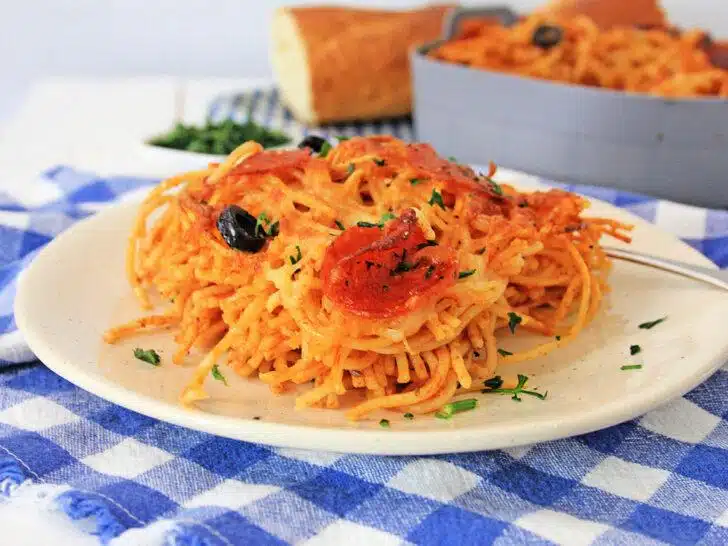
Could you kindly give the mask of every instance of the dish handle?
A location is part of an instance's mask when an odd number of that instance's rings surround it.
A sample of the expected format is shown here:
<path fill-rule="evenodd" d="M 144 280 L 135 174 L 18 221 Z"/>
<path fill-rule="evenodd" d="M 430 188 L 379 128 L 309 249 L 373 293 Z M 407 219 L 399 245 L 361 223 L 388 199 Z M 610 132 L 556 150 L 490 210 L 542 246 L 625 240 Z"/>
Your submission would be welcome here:
<path fill-rule="evenodd" d="M 490 7 L 457 7 L 449 11 L 444 21 L 442 35 L 442 39 L 447 41 L 454 37 L 463 21 L 472 18 L 488 18 L 497 19 L 505 26 L 510 26 L 517 22 L 519 15 L 506 6 L 492 6 Z"/>

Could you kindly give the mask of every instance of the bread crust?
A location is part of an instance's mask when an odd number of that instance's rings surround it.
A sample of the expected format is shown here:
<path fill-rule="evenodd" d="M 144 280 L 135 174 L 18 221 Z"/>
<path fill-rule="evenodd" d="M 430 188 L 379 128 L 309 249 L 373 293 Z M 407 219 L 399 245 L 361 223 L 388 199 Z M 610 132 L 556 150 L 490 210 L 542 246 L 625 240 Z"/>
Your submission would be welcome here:
<path fill-rule="evenodd" d="M 327 7 L 300 7 L 280 8 L 283 12 L 294 20 L 307 61 L 312 101 L 312 116 L 293 111 L 297 117 L 309 117 L 301 121 L 320 123 L 401 116 L 410 112 L 412 96 L 408 54 L 412 47 L 438 38 L 441 33 L 445 14 L 451 6 L 439 5 L 411 11 L 392 11 Z M 284 101 L 287 93 L 283 90 Z"/>

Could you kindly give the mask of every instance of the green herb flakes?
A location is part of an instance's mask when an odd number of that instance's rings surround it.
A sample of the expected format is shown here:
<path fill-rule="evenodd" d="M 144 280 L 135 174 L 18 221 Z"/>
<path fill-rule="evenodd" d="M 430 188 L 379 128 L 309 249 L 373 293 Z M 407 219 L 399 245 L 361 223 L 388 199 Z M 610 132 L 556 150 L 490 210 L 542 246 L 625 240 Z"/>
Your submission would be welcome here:
<path fill-rule="evenodd" d="M 499 355 L 504 356 L 511 356 L 513 353 L 509 351 L 502 349 L 499 348 L 498 351 Z"/>
<path fill-rule="evenodd" d="M 438 205 L 441 209 L 446 210 L 444 203 L 441 193 L 433 188 L 431 196 L 428 202 L 429 205 L 432 206 Z"/>
<path fill-rule="evenodd" d="M 413 414 L 408 412 L 409 413 L 405 413 L 403 417 L 407 420 L 412 420 L 414 419 L 414 415 Z"/>
<path fill-rule="evenodd" d="M 342 222 L 338 220 L 335 220 L 335 226 L 336 224 L 337 228 L 344 232 L 346 228 Z"/>
<path fill-rule="evenodd" d="M 656 320 L 643 323 L 639 325 L 640 330 L 641 329 L 650 329 L 665 321 L 667 318 L 666 316 Z"/>
<path fill-rule="evenodd" d="M 291 140 L 289 136 L 277 131 L 272 131 L 251 121 L 243 123 L 238 123 L 232 120 L 226 120 L 219 123 L 208 121 L 205 125 L 197 126 L 178 123 L 169 131 L 161 135 L 151 138 L 148 143 L 155 146 L 192 152 L 221 155 L 228 155 L 241 144 L 252 139 L 266 148 L 287 144 Z"/>
<path fill-rule="evenodd" d="M 139 348 L 135 348 L 133 352 L 135 358 L 145 362 L 154 366 L 159 366 L 161 362 L 161 358 L 156 351 L 152 349 L 146 350 Z"/>
<path fill-rule="evenodd" d="M 475 409 L 477 407 L 478 403 L 477 399 L 473 398 L 456 401 L 446 404 L 441 408 L 442 409 L 434 414 L 436 418 L 448 420 L 455 414 Z"/>
<path fill-rule="evenodd" d="M 390 428 L 390 421 L 387 419 L 381 419 L 379 423 L 379 426 L 382 428 Z"/>
<path fill-rule="evenodd" d="M 459 272 L 458 277 L 459 279 L 463 279 L 471 276 L 477 271 L 474 269 L 470 269 L 472 270 L 468 270 Z"/>
<path fill-rule="evenodd" d="M 211 374 L 214 379 L 223 382 L 227 387 L 228 385 L 227 380 L 220 370 L 218 365 L 216 364 L 212 367 L 211 372 Z"/>
<path fill-rule="evenodd" d="M 294 258 L 294 256 L 289 256 L 290 261 L 292 265 L 295 265 L 301 261 L 302 257 L 302 253 L 299 245 L 296 245 L 297 254 Z"/>
<path fill-rule="evenodd" d="M 523 400 L 519 397 L 522 395 L 527 395 L 535 397 L 541 400 L 545 400 L 547 396 L 548 392 L 542 394 L 534 391 L 524 390 L 524 388 L 528 380 L 527 376 L 519 374 L 518 377 L 518 382 L 515 388 L 502 388 L 503 383 L 500 377 L 498 376 L 484 382 L 485 389 L 480 392 L 485 393 L 511 394 L 512 400 L 519 402 Z M 493 387 L 494 384 L 498 384 L 498 387 Z M 499 380 L 496 382 L 493 380 Z"/>
<path fill-rule="evenodd" d="M 631 345 L 630 348 L 630 355 L 634 356 L 635 355 L 641 352 L 641 347 L 638 345 Z"/>
<path fill-rule="evenodd" d="M 508 312 L 508 327 L 512 334 L 515 334 L 516 328 L 518 325 L 522 323 L 522 317 L 513 312 Z"/>
<path fill-rule="evenodd" d="M 629 370 L 637 370 L 642 369 L 643 366 L 641 364 L 638 364 L 634 365 L 625 365 L 620 367 L 620 370 L 624 371 Z"/>
<path fill-rule="evenodd" d="M 327 141 L 324 141 L 324 142 L 319 152 L 319 157 L 325 158 L 331 150 L 332 148 L 331 144 Z"/>

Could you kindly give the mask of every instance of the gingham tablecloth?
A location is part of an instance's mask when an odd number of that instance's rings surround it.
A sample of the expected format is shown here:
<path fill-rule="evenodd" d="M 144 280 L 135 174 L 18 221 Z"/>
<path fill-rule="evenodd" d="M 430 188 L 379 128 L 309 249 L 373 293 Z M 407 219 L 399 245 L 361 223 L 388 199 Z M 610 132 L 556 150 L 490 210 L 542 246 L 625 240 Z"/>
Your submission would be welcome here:
<path fill-rule="evenodd" d="M 31 204 L 0 194 L 0 426 L 0 498 L 36 497 L 49 509 L 68 516 L 104 543 L 137 545 L 340 544 L 377 545 L 404 544 L 458 545 L 479 544 L 728 544 L 728 369 L 724 368 L 691 393 L 637 420 L 581 437 L 500 451 L 424 457 L 373 457 L 271 448 L 212 436 L 169 425 L 110 404 L 68 383 L 34 360 L 15 328 L 12 312 L 15 277 L 36 251 L 61 231 L 105 204 L 152 182 L 128 177 L 100 178 L 59 166 L 45 173 Z M 724 267 L 728 265 L 728 215 L 603 189 L 576 188 L 627 209 L 680 236 Z"/>

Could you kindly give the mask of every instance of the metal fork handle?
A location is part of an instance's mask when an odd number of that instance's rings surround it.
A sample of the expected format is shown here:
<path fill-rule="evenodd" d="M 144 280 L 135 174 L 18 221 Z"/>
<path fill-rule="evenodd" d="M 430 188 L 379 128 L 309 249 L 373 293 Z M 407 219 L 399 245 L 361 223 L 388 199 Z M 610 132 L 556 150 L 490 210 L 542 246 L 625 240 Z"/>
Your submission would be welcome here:
<path fill-rule="evenodd" d="M 614 258 L 652 267 L 677 274 L 682 276 L 703 282 L 728 291 L 728 270 L 711 269 L 706 267 L 692 265 L 677 261 L 657 257 L 633 251 L 608 247 L 603 248 L 607 255 Z"/>
<path fill-rule="evenodd" d="M 518 15 L 506 6 L 494 6 L 492 7 L 475 7 L 469 8 L 457 7 L 449 11 L 444 21 L 442 36 L 442 40 L 450 40 L 455 36 L 462 22 L 467 19 L 480 17 L 497 19 L 505 26 L 512 26 L 518 19 Z"/>

